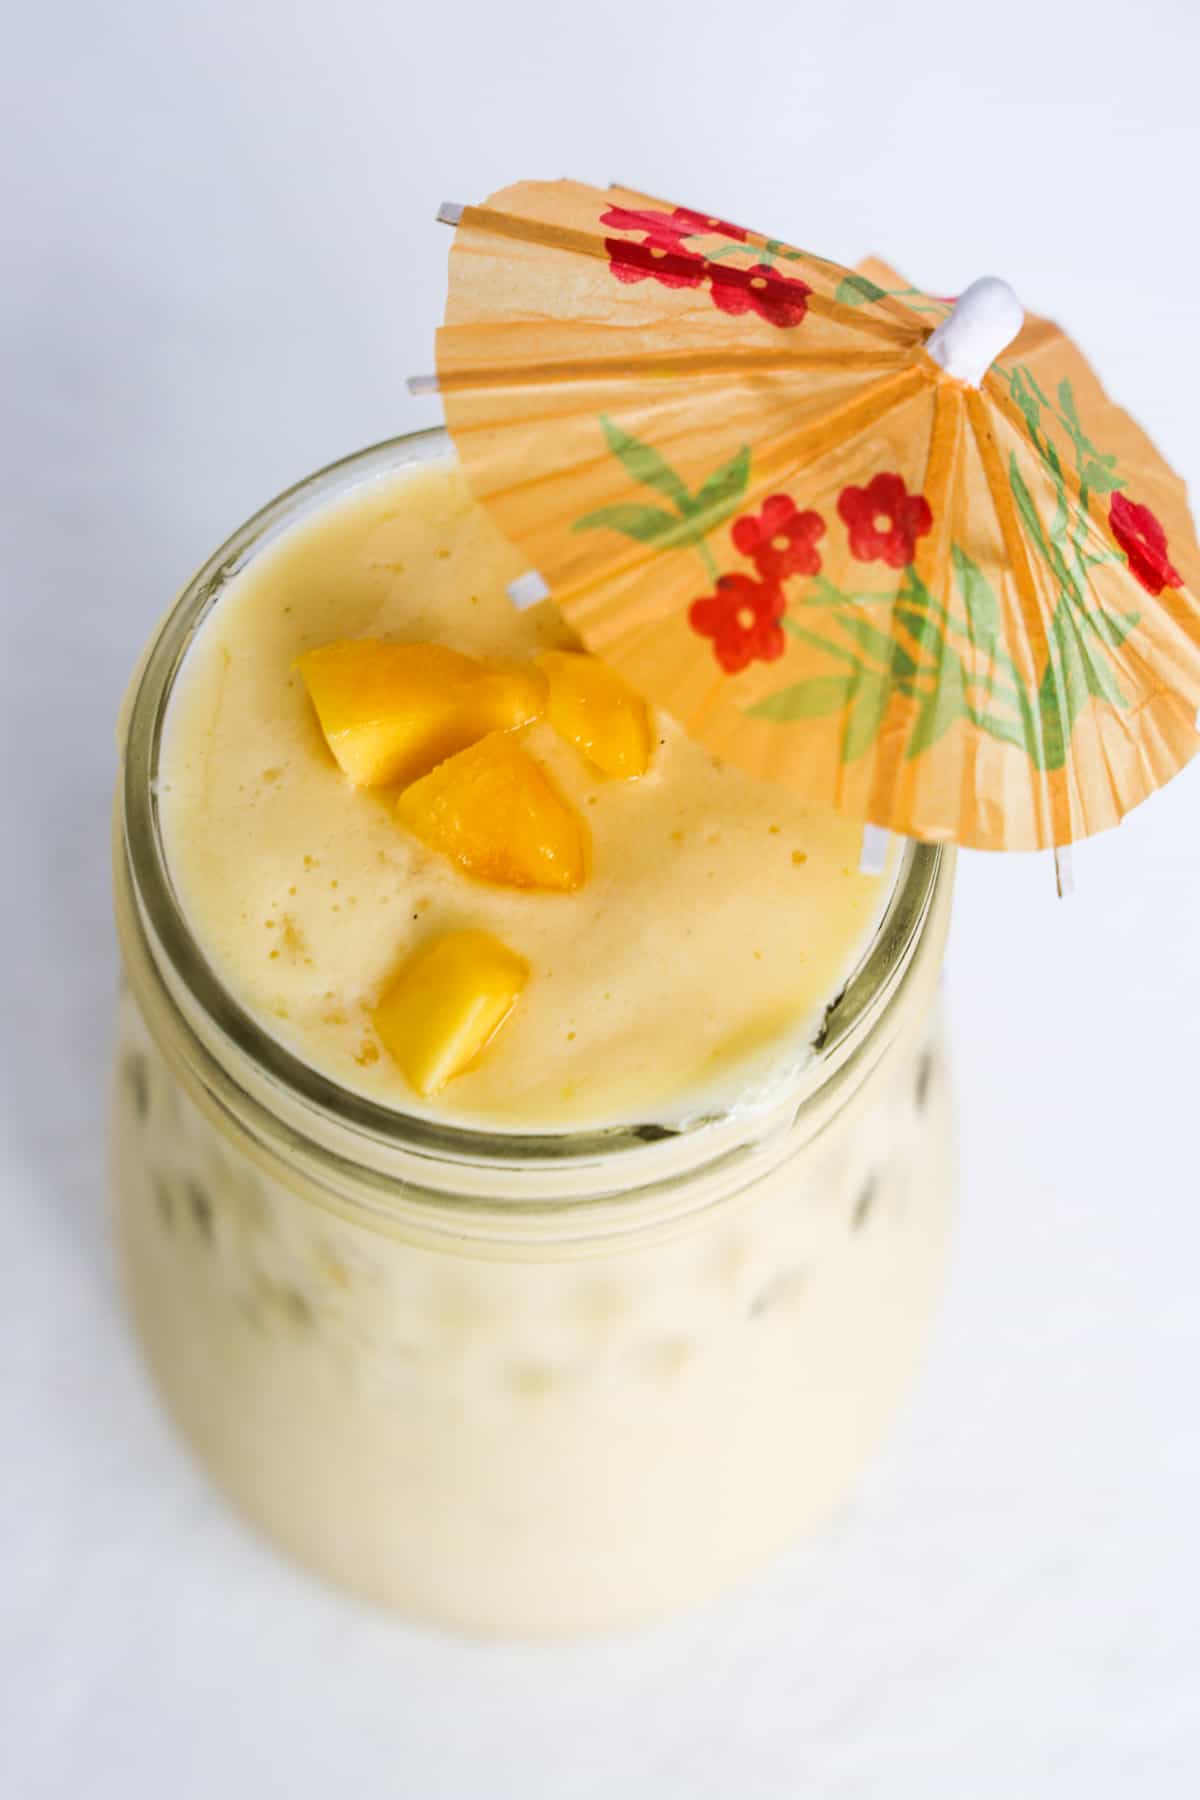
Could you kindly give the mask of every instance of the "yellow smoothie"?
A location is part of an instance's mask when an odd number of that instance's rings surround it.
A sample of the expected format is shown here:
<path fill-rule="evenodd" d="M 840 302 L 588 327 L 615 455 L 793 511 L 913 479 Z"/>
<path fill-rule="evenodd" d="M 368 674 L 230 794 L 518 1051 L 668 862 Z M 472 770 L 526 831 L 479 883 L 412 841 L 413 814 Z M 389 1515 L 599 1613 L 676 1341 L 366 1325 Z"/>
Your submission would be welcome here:
<path fill-rule="evenodd" d="M 551 602 L 519 613 L 505 591 L 523 564 L 470 496 L 458 465 L 448 457 L 353 488 L 289 530 L 231 582 L 189 651 L 167 714 L 157 792 L 167 854 L 180 903 L 220 980 L 294 1052 L 339 1083 L 396 1108 L 504 1130 L 554 1130 L 644 1120 L 668 1123 L 771 1101 L 806 1062 L 818 1023 L 870 940 L 892 879 L 858 873 L 860 829 L 716 763 L 663 714 L 654 715 L 650 767 L 637 781 L 606 777 L 543 717 L 513 735 L 585 823 L 592 849 L 587 877 L 575 892 L 530 892 L 475 879 L 402 825 L 393 789 L 355 789 L 334 760 L 296 662 L 312 649 L 343 638 L 443 645 L 478 658 L 520 663 L 573 642 Z M 530 977 L 511 1016 L 475 1065 L 424 1100 L 409 1085 L 377 1033 L 373 1014 L 398 968 L 442 933 L 467 929 L 488 932 L 527 963 Z"/>
<path fill-rule="evenodd" d="M 181 1432 L 241 1513 L 309 1569 L 368 1600 L 471 1633 L 545 1635 L 627 1624 L 718 1589 L 836 1511 L 894 1415 L 919 1357 L 941 1281 L 953 1184 L 950 1098 L 934 1005 L 950 903 L 951 857 L 909 845 L 893 878 L 858 874 L 859 830 L 722 769 L 658 715 L 639 779 L 604 778 L 562 735 L 562 709 L 505 734 L 587 826 L 588 851 L 563 891 L 514 890 L 476 879 L 411 828 L 414 788 L 354 787 L 334 758 L 297 660 L 337 640 L 433 645 L 519 665 L 567 639 L 551 605 L 518 614 L 505 591 L 521 564 L 470 500 L 455 465 L 418 438 L 376 448 L 283 496 L 221 548 L 181 596 L 147 655 L 123 722 L 115 849 L 116 912 L 124 963 L 112 1112 L 111 1165 L 124 1284 L 147 1363 Z M 428 948 L 480 932 L 528 979 L 476 1065 L 422 1099 L 385 1040 L 389 998 Z M 229 993 L 267 1030 L 230 1029 Z"/>

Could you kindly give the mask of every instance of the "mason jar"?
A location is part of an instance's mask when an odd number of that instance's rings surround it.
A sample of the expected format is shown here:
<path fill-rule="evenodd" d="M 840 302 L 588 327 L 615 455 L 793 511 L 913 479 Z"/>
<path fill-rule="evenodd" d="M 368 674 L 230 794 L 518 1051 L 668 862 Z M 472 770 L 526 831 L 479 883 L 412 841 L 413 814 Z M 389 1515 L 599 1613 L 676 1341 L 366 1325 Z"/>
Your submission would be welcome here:
<path fill-rule="evenodd" d="M 810 1063 L 772 1110 L 667 1129 L 653 1122 L 557 1135 L 494 1134 L 406 1115 L 341 1087 L 305 1064 L 241 1007 L 204 956 L 171 884 L 155 796 L 164 713 L 191 640 L 232 576 L 294 520 L 363 482 L 448 450 L 444 433 L 428 432 L 379 446 L 316 475 L 270 504 L 220 548 L 183 591 L 147 649 L 124 711 L 114 836 L 115 906 L 124 965 L 111 1128 L 112 1181 L 125 1290 L 147 1365 L 180 1431 L 237 1508 L 297 1561 L 365 1599 L 472 1633 L 551 1634 L 629 1623 L 719 1588 L 825 1518 L 846 1495 L 908 1387 L 940 1288 L 952 1194 L 952 1124 L 935 1004 L 952 887 L 952 852 L 906 844 L 882 922 L 851 978 L 829 1007 Z"/>

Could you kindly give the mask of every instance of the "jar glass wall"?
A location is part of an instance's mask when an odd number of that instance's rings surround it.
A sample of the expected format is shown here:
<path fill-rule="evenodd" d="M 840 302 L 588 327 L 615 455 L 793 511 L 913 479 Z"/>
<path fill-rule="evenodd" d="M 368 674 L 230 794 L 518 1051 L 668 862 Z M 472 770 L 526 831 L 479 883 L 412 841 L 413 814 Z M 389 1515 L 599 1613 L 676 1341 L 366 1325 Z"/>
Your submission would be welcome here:
<path fill-rule="evenodd" d="M 636 1619 L 716 1588 L 828 1514 L 851 1485 L 907 1386 L 940 1286 L 952 1185 L 951 1121 L 934 1007 L 953 876 L 949 852 L 909 845 L 879 933 L 826 1020 L 816 1057 L 769 1117 L 717 1120 L 673 1133 L 652 1125 L 553 1137 L 498 1136 L 408 1117 L 341 1089 L 309 1069 L 241 1009 L 203 957 L 173 892 L 158 828 L 155 787 L 163 711 L 190 640 L 231 576 L 287 524 L 350 487 L 447 448 L 441 432 L 368 450 L 298 486 L 237 533 L 185 589 L 147 653 L 127 706 L 115 828 L 116 905 L 127 979 L 121 1002 L 112 1130 L 113 1184 L 126 1289 L 148 1364 L 182 1432 L 241 1510 L 299 1560 L 363 1596 L 436 1621 L 483 1632 L 573 1631 Z"/>

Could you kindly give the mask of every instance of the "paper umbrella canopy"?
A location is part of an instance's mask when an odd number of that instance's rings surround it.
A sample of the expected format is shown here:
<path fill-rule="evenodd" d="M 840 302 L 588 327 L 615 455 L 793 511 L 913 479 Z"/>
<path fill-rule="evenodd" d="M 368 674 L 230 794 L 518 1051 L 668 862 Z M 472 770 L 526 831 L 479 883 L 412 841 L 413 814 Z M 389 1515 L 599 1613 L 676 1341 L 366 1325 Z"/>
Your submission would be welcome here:
<path fill-rule="evenodd" d="M 818 803 L 913 837 L 998 849 L 1058 846 L 1109 826 L 1169 778 L 1195 753 L 1200 682 L 1200 556 L 1183 486 L 1135 423 L 1109 400 L 1081 353 L 1053 323 L 1023 313 L 1003 282 L 980 281 L 955 303 L 916 290 L 878 262 L 853 271 L 725 221 L 628 191 L 560 182 L 517 184 L 480 207 L 442 209 L 455 225 L 447 308 L 436 356 L 448 427 L 474 491 L 527 558 L 531 573 L 513 591 L 518 604 L 550 593 L 581 640 L 720 757 Z"/>

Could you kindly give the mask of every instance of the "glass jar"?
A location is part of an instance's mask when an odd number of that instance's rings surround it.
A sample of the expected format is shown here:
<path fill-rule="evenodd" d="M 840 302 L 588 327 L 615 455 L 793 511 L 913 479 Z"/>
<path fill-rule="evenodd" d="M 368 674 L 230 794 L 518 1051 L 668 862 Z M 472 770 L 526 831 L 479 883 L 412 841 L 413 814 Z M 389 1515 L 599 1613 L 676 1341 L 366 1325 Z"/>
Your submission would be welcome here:
<path fill-rule="evenodd" d="M 128 1301 L 148 1364 L 181 1431 L 241 1511 L 298 1560 L 365 1598 L 471 1632 L 553 1633 L 628 1622 L 715 1589 L 830 1513 L 872 1451 L 909 1380 L 940 1285 L 952 1187 L 951 1115 L 933 1013 L 953 882 L 951 852 L 909 844 L 881 929 L 824 1023 L 816 1055 L 788 1099 L 767 1116 L 551 1136 L 493 1135 L 405 1116 L 342 1089 L 301 1062 L 240 1007 L 203 956 L 173 891 L 157 821 L 156 780 L 164 709 L 189 641 L 233 574 L 297 517 L 358 483 L 447 450 L 443 432 L 428 432 L 380 446 L 323 471 L 270 504 L 226 543 L 185 589 L 149 646 L 126 705 L 114 841 L 116 911 L 124 964 L 111 1139 L 113 1188 Z"/>

